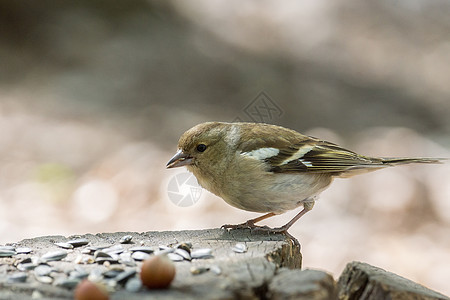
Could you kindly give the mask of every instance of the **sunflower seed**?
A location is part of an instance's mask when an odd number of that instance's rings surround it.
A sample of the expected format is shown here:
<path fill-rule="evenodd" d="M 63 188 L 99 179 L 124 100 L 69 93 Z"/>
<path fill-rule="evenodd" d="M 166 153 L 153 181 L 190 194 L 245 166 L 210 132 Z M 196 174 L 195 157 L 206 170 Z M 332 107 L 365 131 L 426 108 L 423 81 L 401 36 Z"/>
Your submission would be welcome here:
<path fill-rule="evenodd" d="M 102 275 L 106 278 L 113 278 L 117 276 L 119 274 L 123 272 L 124 271 L 114 270 L 108 270 L 102 273 Z"/>
<path fill-rule="evenodd" d="M 110 263 L 118 263 L 118 260 L 111 257 L 97 257 L 99 258 L 95 259 L 95 262 L 99 264 Z"/>
<path fill-rule="evenodd" d="M 144 252 L 150 254 L 154 252 L 154 249 L 150 247 L 142 246 L 136 246 L 138 247 L 133 247 L 129 249 L 129 251 L 134 252 Z"/>
<path fill-rule="evenodd" d="M 184 243 L 182 243 L 177 245 L 176 248 L 182 249 L 188 252 L 189 254 L 191 251 L 192 247 L 192 243 L 188 242 Z"/>
<path fill-rule="evenodd" d="M 157 246 L 159 247 L 159 250 L 164 250 L 162 251 L 167 250 L 174 250 L 174 248 L 168 246 L 162 245 Z"/>
<path fill-rule="evenodd" d="M 17 254 L 16 253 L 14 250 L 2 249 L 0 249 L 0 257 L 10 257 Z"/>
<path fill-rule="evenodd" d="M 53 278 L 49 276 L 36 276 L 36 279 L 40 282 L 46 284 L 51 284 L 53 282 Z"/>
<path fill-rule="evenodd" d="M 221 268 L 220 267 L 216 265 L 211 265 L 213 266 L 210 266 L 209 270 L 216 275 L 220 275 L 222 272 Z"/>
<path fill-rule="evenodd" d="M 44 298 L 43 294 L 39 291 L 38 290 L 34 290 L 31 295 L 31 299 L 40 299 Z"/>
<path fill-rule="evenodd" d="M 132 261 L 131 254 L 130 252 L 124 252 L 120 254 L 119 255 L 119 260 L 120 262 L 125 264 Z"/>
<path fill-rule="evenodd" d="M 206 267 L 198 267 L 194 266 L 190 268 L 190 270 L 191 274 L 196 275 L 198 275 L 206 272 L 210 269 Z"/>
<path fill-rule="evenodd" d="M 20 271 L 27 271 L 32 270 L 36 268 L 36 264 L 32 263 L 21 263 L 17 265 L 17 269 Z"/>
<path fill-rule="evenodd" d="M 115 245 L 113 246 L 112 246 L 108 248 L 104 248 L 103 251 L 104 252 L 111 254 L 111 253 L 118 254 L 122 253 L 124 250 L 123 246 L 121 245 Z"/>
<path fill-rule="evenodd" d="M 0 246 L 0 251 L 3 250 L 15 251 L 15 247 L 11 246 Z"/>
<path fill-rule="evenodd" d="M 115 281 L 121 284 L 123 284 L 130 278 L 136 274 L 136 270 L 134 269 L 130 269 L 132 270 L 124 271 L 118 275 L 117 276 L 115 279 Z"/>
<path fill-rule="evenodd" d="M 247 252 L 247 246 L 245 244 L 241 243 L 237 243 L 232 249 L 234 252 L 239 253 L 243 253 Z"/>
<path fill-rule="evenodd" d="M 149 254 L 144 252 L 138 251 L 137 252 L 133 252 L 131 255 L 131 259 L 132 257 L 133 259 L 138 261 L 142 261 L 149 258 L 150 256 Z"/>
<path fill-rule="evenodd" d="M 42 264 L 40 265 L 39 265 L 34 269 L 34 273 L 37 277 L 40 276 L 48 276 L 53 270 L 53 268 L 48 265 Z"/>
<path fill-rule="evenodd" d="M 176 250 L 173 248 L 168 248 L 170 249 L 158 250 L 153 253 L 156 255 L 165 255 L 167 254 L 172 253 Z"/>
<path fill-rule="evenodd" d="M 72 244 L 63 242 L 59 242 L 55 243 L 55 245 L 64 249 L 72 249 L 75 247 Z"/>
<path fill-rule="evenodd" d="M 186 260 L 191 261 L 191 256 L 189 252 L 181 248 L 179 248 L 174 251 L 174 254 L 176 254 L 182 257 Z"/>
<path fill-rule="evenodd" d="M 130 235 L 126 235 L 124 236 L 120 239 L 119 243 L 124 244 L 132 243 L 131 242 L 133 237 Z"/>
<path fill-rule="evenodd" d="M 19 254 L 28 254 L 32 252 L 33 250 L 31 248 L 25 247 L 18 247 L 20 248 L 16 248 L 16 253 Z"/>
<path fill-rule="evenodd" d="M 96 269 L 92 269 L 88 276 L 88 280 L 92 281 L 93 282 L 100 282 L 103 278 L 102 272 L 103 273 L 102 269 L 98 268 L 94 268 Z"/>
<path fill-rule="evenodd" d="M 168 253 L 167 256 L 169 259 L 175 262 L 179 261 L 183 261 L 184 259 L 183 257 L 177 254 L 173 253 Z"/>
<path fill-rule="evenodd" d="M 96 252 L 94 251 L 103 250 L 112 246 L 113 245 L 107 244 L 109 245 L 103 245 L 89 246 L 82 250 L 82 253 L 85 254 L 91 254 Z"/>
<path fill-rule="evenodd" d="M 54 284 L 56 286 L 65 288 L 69 289 L 73 289 L 79 284 L 81 280 L 76 278 L 63 278 L 56 280 Z"/>
<path fill-rule="evenodd" d="M 212 249 L 208 248 L 200 248 L 202 249 L 193 250 L 191 251 L 191 255 L 192 259 L 201 259 L 212 258 Z"/>
<path fill-rule="evenodd" d="M 49 252 L 45 254 L 40 258 L 45 262 L 50 261 L 57 261 L 61 260 L 67 256 L 67 252 L 63 250 L 59 250 L 55 251 Z"/>
<path fill-rule="evenodd" d="M 88 240 L 85 238 L 77 238 L 79 239 L 75 239 L 67 241 L 67 243 L 73 245 L 73 247 L 78 247 L 83 246 L 89 244 L 89 240 Z"/>
<path fill-rule="evenodd" d="M 31 263 L 33 262 L 31 258 L 29 257 L 26 258 L 19 262 L 20 264 Z"/>
<path fill-rule="evenodd" d="M 69 273 L 69 278 L 78 279 L 82 280 L 83 279 L 87 278 L 89 275 L 89 273 L 85 270 L 84 269 L 79 267 L 80 266 L 76 266 L 74 270 Z"/>
<path fill-rule="evenodd" d="M 26 273 L 22 272 L 18 272 L 9 276 L 7 280 L 9 281 L 7 282 L 16 282 L 14 283 L 21 282 L 25 282 L 27 280 L 28 276 Z"/>
<path fill-rule="evenodd" d="M 100 257 L 108 258 L 112 259 L 112 256 L 110 254 L 103 251 L 97 250 L 94 254 L 94 259 L 96 259 Z"/>
<path fill-rule="evenodd" d="M 129 292 L 138 292 L 142 287 L 142 283 L 140 279 L 136 277 L 130 279 L 126 282 L 125 289 Z"/>

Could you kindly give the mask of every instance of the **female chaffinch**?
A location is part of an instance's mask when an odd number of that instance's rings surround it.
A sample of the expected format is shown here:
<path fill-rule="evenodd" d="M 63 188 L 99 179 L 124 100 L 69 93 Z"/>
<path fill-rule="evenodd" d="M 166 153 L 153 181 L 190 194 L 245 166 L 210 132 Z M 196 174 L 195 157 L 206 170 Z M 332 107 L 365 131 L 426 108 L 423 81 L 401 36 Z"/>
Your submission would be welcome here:
<path fill-rule="evenodd" d="M 286 232 L 299 218 L 312 209 L 319 194 L 330 185 L 334 177 L 347 177 L 391 166 L 413 163 L 439 163 L 444 159 L 424 158 L 378 158 L 363 156 L 334 144 L 301 134 L 293 130 L 274 125 L 259 123 L 237 123 L 207 122 L 195 126 L 184 133 L 179 139 L 178 151 L 167 164 L 167 168 L 184 166 L 195 175 L 200 185 L 226 201 L 230 205 L 248 211 L 266 213 L 266 214 L 238 225 L 224 225 L 223 228 L 254 228 L 276 232 Z M 259 227 L 254 223 L 298 207 L 303 206 L 301 211 L 285 225 L 277 228 Z"/>

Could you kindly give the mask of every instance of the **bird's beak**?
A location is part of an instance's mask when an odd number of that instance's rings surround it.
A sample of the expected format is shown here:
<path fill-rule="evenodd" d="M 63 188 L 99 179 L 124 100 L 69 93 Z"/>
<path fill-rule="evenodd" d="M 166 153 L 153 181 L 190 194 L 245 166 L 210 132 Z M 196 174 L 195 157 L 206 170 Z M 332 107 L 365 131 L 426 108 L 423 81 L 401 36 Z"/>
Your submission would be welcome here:
<path fill-rule="evenodd" d="M 172 168 L 184 166 L 192 164 L 193 160 L 193 158 L 189 156 L 189 155 L 185 153 L 180 149 L 177 152 L 169 161 L 166 166 L 168 168 Z"/>

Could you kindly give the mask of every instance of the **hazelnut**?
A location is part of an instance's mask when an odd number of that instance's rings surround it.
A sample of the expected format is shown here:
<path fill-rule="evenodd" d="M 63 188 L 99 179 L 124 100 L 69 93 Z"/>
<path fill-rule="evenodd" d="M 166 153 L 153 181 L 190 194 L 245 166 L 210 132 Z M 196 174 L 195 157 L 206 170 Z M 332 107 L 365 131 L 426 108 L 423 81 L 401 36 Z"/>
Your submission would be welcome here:
<path fill-rule="evenodd" d="M 88 280 L 84 280 L 78 284 L 75 290 L 74 295 L 75 300 L 107 300 L 110 298 L 109 297 L 108 293 L 104 287 L 99 284 L 94 283 Z"/>
<path fill-rule="evenodd" d="M 166 255 L 158 255 L 146 260 L 145 260 L 142 266 L 140 275 L 142 283 L 146 286 L 151 289 L 161 289 L 166 288 L 170 285 L 173 280 L 175 276 L 175 267 L 172 261 L 168 259 Z"/>

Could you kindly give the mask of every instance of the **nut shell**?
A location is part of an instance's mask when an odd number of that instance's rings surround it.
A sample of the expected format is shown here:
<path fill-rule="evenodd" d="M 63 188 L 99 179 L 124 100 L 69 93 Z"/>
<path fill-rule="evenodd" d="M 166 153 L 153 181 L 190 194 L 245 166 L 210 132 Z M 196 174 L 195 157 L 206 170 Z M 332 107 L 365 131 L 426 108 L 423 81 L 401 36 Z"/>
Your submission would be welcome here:
<path fill-rule="evenodd" d="M 77 300 L 107 300 L 110 298 L 109 297 L 108 293 L 104 287 L 98 284 L 92 282 L 88 280 L 84 280 L 78 284 L 75 290 L 74 295 L 74 299 Z"/>
<path fill-rule="evenodd" d="M 171 261 L 164 255 L 158 255 L 146 260 L 145 260 L 142 266 L 140 275 L 142 283 L 147 287 L 151 289 L 161 289 L 168 288 L 173 280 L 175 276 L 175 267 L 172 261 Z"/>

